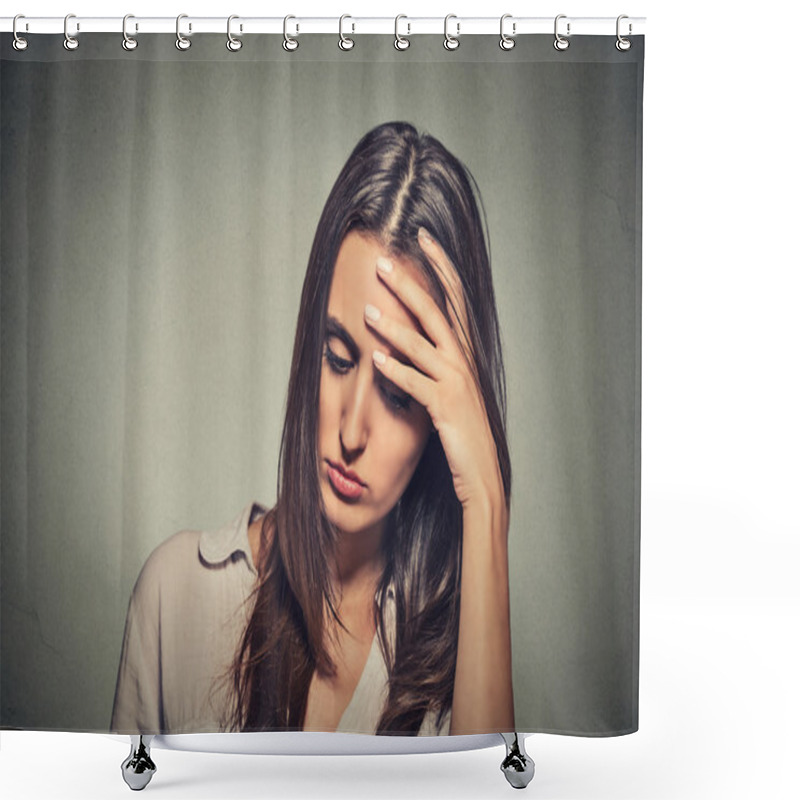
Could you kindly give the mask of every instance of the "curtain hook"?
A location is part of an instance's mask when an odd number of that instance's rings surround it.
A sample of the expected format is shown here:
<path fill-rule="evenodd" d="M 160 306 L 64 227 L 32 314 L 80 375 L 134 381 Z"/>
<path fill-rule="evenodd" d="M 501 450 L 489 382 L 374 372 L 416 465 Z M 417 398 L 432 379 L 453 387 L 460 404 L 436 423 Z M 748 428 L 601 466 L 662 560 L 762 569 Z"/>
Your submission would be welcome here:
<path fill-rule="evenodd" d="M 620 15 L 617 19 L 616 30 L 617 40 L 615 44 L 616 48 L 621 52 L 629 50 L 631 46 L 630 40 L 621 36 L 620 27 L 621 20 L 630 18 L 626 15 Z M 628 27 L 628 35 L 632 34 L 632 26 L 629 22 Z"/>
<path fill-rule="evenodd" d="M 242 48 L 243 44 L 242 40 L 233 36 L 231 29 L 231 24 L 234 19 L 239 19 L 238 15 L 232 15 L 228 17 L 227 32 L 228 40 L 226 44 L 227 49 L 231 52 L 237 52 Z M 241 33 L 241 26 L 240 31 Z"/>
<path fill-rule="evenodd" d="M 512 18 L 512 14 L 504 14 L 500 20 L 500 40 L 499 45 L 502 50 L 507 51 L 511 49 L 515 46 L 515 41 L 513 37 L 516 35 L 516 23 L 512 21 L 512 33 L 510 36 L 504 33 L 504 23 L 507 18 Z"/>
<path fill-rule="evenodd" d="M 291 15 L 287 15 L 284 19 L 283 35 L 284 35 L 283 47 L 286 51 L 291 52 L 297 49 L 299 45 L 298 39 L 290 36 L 287 29 L 287 24 L 290 19 L 297 19 Z M 299 24 L 295 27 L 299 34 Z"/>
<path fill-rule="evenodd" d="M 456 50 L 460 44 L 458 37 L 460 34 L 460 22 L 456 21 L 456 35 L 454 36 L 448 33 L 448 23 L 450 19 L 454 18 L 458 15 L 453 14 L 449 14 L 445 17 L 444 24 L 444 37 L 443 46 L 449 51 Z"/>
<path fill-rule="evenodd" d="M 66 14 L 64 22 L 64 40 L 63 45 L 65 49 L 72 51 L 76 49 L 79 45 L 78 39 L 69 35 L 68 26 L 69 19 L 76 18 L 76 14 Z M 78 23 L 76 23 L 76 31 L 79 32 L 80 28 Z"/>
<path fill-rule="evenodd" d="M 28 45 L 28 41 L 24 38 L 19 36 L 17 30 L 17 20 L 27 18 L 23 15 L 19 14 L 13 18 L 13 46 L 15 50 L 20 51 L 27 49 Z M 26 24 L 26 31 L 27 29 L 27 22 Z"/>
<path fill-rule="evenodd" d="M 399 19 L 407 19 L 407 15 L 398 15 L 395 19 L 395 38 L 394 47 L 399 51 L 407 50 L 410 45 L 410 39 L 400 36 L 399 31 Z M 407 23 L 407 36 L 410 36 L 410 23 Z"/>
<path fill-rule="evenodd" d="M 555 36 L 554 45 L 555 49 L 562 51 L 566 50 L 569 46 L 569 40 L 560 34 L 558 30 L 558 24 L 560 19 L 565 19 L 568 17 L 564 14 L 560 14 L 556 16 L 554 26 L 554 32 Z M 567 26 L 567 36 L 570 36 L 570 24 L 568 21 Z"/>
<path fill-rule="evenodd" d="M 191 40 L 183 35 L 180 30 L 180 25 L 181 19 L 188 18 L 188 14 L 179 14 L 176 20 L 176 48 L 182 51 L 187 50 L 191 45 Z M 191 22 L 189 28 L 191 33 Z"/>
<path fill-rule="evenodd" d="M 339 24 L 339 34 L 340 38 L 338 44 L 339 48 L 344 51 L 350 51 L 354 46 L 354 40 L 344 36 L 343 29 L 343 23 L 345 19 L 352 19 L 351 15 L 345 14 L 340 17 Z M 355 32 L 355 24 L 353 23 L 351 32 Z"/>
<path fill-rule="evenodd" d="M 138 46 L 138 42 L 136 38 L 131 36 L 127 33 L 127 20 L 136 18 L 131 13 L 124 16 L 122 24 L 122 33 L 123 37 L 121 45 L 126 51 L 132 51 Z M 138 23 L 135 28 L 138 30 Z"/>

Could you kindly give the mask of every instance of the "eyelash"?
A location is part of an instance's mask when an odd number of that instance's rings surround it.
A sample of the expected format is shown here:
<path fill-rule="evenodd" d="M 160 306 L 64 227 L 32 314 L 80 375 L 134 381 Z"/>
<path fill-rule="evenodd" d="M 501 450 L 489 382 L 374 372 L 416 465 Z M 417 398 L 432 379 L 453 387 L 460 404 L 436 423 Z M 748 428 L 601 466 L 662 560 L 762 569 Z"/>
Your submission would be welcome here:
<path fill-rule="evenodd" d="M 339 357 L 326 345 L 324 354 L 325 358 L 336 375 L 344 375 L 348 370 L 354 366 L 352 362 L 346 360 Z M 391 404 L 394 410 L 399 411 L 406 411 L 409 409 L 411 397 L 407 395 L 398 395 L 389 391 L 383 385 L 381 389 Z"/>

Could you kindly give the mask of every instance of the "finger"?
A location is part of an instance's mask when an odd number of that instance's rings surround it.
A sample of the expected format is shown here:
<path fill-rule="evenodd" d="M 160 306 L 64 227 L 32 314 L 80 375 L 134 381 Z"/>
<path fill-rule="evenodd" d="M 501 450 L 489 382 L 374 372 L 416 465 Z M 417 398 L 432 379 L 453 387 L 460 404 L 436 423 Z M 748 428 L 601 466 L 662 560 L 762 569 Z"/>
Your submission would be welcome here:
<path fill-rule="evenodd" d="M 453 264 L 440 244 L 434 240 L 430 233 L 423 227 L 419 228 L 418 239 L 422 249 L 429 261 L 435 268 L 444 287 L 450 315 L 462 352 L 466 354 L 470 360 L 470 366 L 474 369 L 474 350 L 469 332 L 467 309 L 462 282 Z"/>
<path fill-rule="evenodd" d="M 438 381 L 441 375 L 441 355 L 433 345 L 416 331 L 382 314 L 379 309 L 367 303 L 364 313 L 366 323 L 398 351 L 407 357 L 415 367 L 432 379 Z"/>
<path fill-rule="evenodd" d="M 429 378 L 411 366 L 404 365 L 396 359 L 378 350 L 373 350 L 373 363 L 387 379 L 401 390 L 410 395 L 428 410 L 429 415 L 433 418 L 431 407 L 432 400 L 434 396 L 434 382 Z"/>
<path fill-rule="evenodd" d="M 443 352 L 458 353 L 458 343 L 448 322 L 428 291 L 417 283 L 407 272 L 389 259 L 379 258 L 376 263 L 377 273 L 390 290 L 400 299 L 416 318 L 435 347 Z"/>

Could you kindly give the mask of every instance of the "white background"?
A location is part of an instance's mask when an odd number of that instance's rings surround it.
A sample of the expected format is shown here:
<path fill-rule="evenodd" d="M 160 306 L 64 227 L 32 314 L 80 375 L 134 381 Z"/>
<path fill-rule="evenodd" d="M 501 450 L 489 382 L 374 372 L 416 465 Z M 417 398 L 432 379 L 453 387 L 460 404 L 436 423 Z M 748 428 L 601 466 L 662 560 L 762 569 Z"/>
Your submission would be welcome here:
<path fill-rule="evenodd" d="M 526 741 L 538 773 L 526 792 L 539 798 L 795 798 L 800 796 L 800 777 L 793 766 L 798 749 L 800 592 L 796 585 L 800 551 L 799 495 L 800 395 L 798 375 L 800 268 L 795 236 L 800 219 L 798 153 L 796 36 L 800 13 L 787 3 L 779 12 L 754 4 L 749 13 L 728 4 L 569 2 L 569 7 L 540 3 L 499 7 L 483 0 L 408 0 L 401 6 L 382 0 L 347 0 L 346 6 L 301 0 L 281 4 L 236 0 L 236 7 L 212 0 L 181 4 L 148 0 L 125 6 L 120 0 L 83 0 L 81 4 L 36 0 L 1 12 L 31 16 L 177 16 L 180 12 L 198 16 L 396 16 L 463 16 L 639 16 L 647 17 L 644 99 L 644 195 L 640 731 L 632 736 L 604 740 L 535 735 Z M 413 756 L 296 757 L 207 755 L 154 750 L 158 771 L 146 793 L 162 798 L 372 798 L 379 793 L 393 798 L 508 797 L 512 791 L 499 771 L 503 747 L 483 751 Z M 130 796 L 118 769 L 129 748 L 125 740 L 92 735 L 3 731 L 0 735 L 0 792 L 4 798 L 102 798 Z"/>

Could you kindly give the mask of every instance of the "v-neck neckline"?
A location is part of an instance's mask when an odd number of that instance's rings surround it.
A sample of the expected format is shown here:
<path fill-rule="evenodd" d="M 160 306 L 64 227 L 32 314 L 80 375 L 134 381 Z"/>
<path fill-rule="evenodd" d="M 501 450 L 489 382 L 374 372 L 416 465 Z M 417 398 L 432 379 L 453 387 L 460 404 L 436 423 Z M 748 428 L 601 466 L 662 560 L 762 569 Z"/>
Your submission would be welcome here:
<path fill-rule="evenodd" d="M 343 722 L 350 715 L 357 713 L 355 706 L 356 702 L 364 690 L 364 685 L 370 674 L 375 668 L 372 663 L 374 658 L 380 655 L 379 652 L 378 632 L 376 630 L 366 659 L 355 688 L 350 699 L 341 716 L 336 729 L 337 732 L 341 731 Z"/>
<path fill-rule="evenodd" d="M 385 700 L 388 695 L 388 669 L 381 650 L 378 630 L 376 629 L 367 659 L 352 696 L 341 716 L 336 732 L 375 732 Z M 396 615 L 394 586 L 390 585 L 386 598 L 386 619 L 388 640 L 387 645 L 391 653 L 395 645 L 394 627 Z"/>

